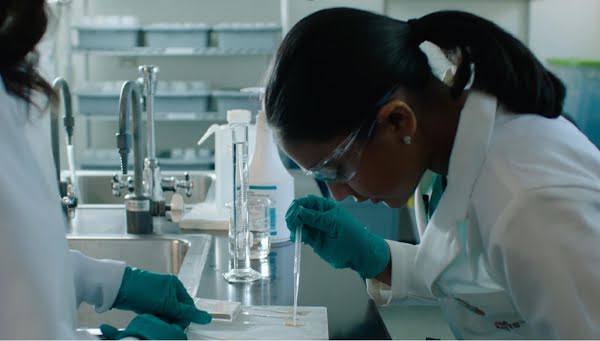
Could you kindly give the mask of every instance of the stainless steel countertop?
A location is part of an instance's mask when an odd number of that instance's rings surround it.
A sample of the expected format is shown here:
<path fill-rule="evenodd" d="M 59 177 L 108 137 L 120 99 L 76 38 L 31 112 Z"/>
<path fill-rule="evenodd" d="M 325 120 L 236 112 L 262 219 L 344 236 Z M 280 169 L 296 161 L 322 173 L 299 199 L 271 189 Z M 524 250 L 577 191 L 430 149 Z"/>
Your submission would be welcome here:
<path fill-rule="evenodd" d="M 391 339 L 389 334 L 374 302 L 369 298 L 364 281 L 353 270 L 336 270 L 319 258 L 308 245 L 302 247 L 301 282 L 299 292 L 299 305 L 312 306 L 326 306 L 328 311 L 329 337 L 333 339 Z M 229 284 L 221 275 L 229 270 L 229 258 L 227 234 L 223 232 L 211 231 L 212 243 L 200 283 L 198 293 L 198 297 L 235 301 L 239 301 L 247 305 L 272 305 L 293 306 L 293 269 L 294 245 L 290 242 L 273 245 L 269 257 L 265 261 L 252 260 L 252 267 L 263 274 L 263 279 L 249 284 Z"/>
<path fill-rule="evenodd" d="M 304 245 L 302 250 L 301 281 L 299 296 L 299 304 L 309 306 L 325 306 L 328 310 L 329 335 L 331 339 L 391 339 L 389 334 L 374 302 L 369 298 L 364 281 L 352 270 L 336 270 L 320 259 L 309 246 Z M 236 301 L 252 305 L 280 305 L 289 306 L 293 305 L 293 263 L 294 249 L 293 244 L 289 242 L 273 245 L 269 257 L 264 261 L 253 261 L 251 266 L 263 274 L 263 279 L 249 284 L 229 284 L 221 275 L 229 269 L 229 256 L 227 235 L 225 231 L 181 231 L 177 225 L 162 218 L 155 218 L 154 225 L 156 234 L 178 235 L 183 238 L 199 233 L 212 235 L 209 250 L 197 293 L 197 297 Z M 80 207 L 68 233 L 72 235 L 125 234 L 125 212 L 123 206 L 86 206 Z"/>

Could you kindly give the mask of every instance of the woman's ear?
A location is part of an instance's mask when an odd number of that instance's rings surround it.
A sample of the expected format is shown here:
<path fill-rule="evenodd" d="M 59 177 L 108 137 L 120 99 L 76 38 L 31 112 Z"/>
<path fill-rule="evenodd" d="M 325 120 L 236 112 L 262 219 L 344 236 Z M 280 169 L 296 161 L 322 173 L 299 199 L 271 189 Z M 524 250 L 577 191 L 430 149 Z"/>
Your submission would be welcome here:
<path fill-rule="evenodd" d="M 417 127 L 417 120 L 414 112 L 410 106 L 406 102 L 399 100 L 392 100 L 385 104 L 379 111 L 377 115 L 377 120 L 379 124 L 388 127 L 391 133 L 400 141 L 406 144 L 406 141 L 414 139 Z"/>

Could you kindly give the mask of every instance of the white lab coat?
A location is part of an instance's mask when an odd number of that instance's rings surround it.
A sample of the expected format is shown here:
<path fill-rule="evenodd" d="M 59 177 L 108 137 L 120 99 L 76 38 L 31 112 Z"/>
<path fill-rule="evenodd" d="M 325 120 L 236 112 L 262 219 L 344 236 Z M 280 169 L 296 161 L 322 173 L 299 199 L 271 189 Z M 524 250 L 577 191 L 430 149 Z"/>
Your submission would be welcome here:
<path fill-rule="evenodd" d="M 69 251 L 65 237 L 66 227 L 59 200 L 58 188 L 55 177 L 49 138 L 50 132 L 48 115 L 41 115 L 35 108 L 8 94 L 0 79 L 0 164 L 2 168 L 0 178 L 0 339 L 59 339 L 80 338 L 88 336 L 76 333 L 76 308 L 82 302 L 93 304 L 98 312 L 108 310 L 117 296 L 125 266 L 123 262 L 94 260 L 76 251 Z"/>
<path fill-rule="evenodd" d="M 392 288 L 374 280 L 367 280 L 369 294 L 379 304 L 425 300 L 433 300 L 439 304 L 456 338 L 494 339 L 517 338 L 562 338 L 577 339 L 600 338 L 600 151 L 565 118 L 547 119 L 537 115 L 514 115 L 497 104 L 496 98 L 472 90 L 462 112 L 450 160 L 447 187 L 431 220 L 426 224 L 422 200 L 416 200 L 416 212 L 419 229 L 423 233 L 420 246 L 388 241 L 392 259 Z M 418 190 L 416 198 L 422 198 Z"/>

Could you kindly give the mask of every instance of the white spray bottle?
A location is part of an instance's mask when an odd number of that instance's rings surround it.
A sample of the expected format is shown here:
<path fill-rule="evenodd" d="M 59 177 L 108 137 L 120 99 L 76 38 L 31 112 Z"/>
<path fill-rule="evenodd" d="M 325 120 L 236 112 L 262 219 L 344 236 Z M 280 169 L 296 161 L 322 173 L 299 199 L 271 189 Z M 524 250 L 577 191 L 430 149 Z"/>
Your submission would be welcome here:
<path fill-rule="evenodd" d="M 256 138 L 254 151 L 249 164 L 249 189 L 248 193 L 249 197 L 262 197 L 267 198 L 272 201 L 271 214 L 270 239 L 272 243 L 278 243 L 288 241 L 290 237 L 290 233 L 286 226 L 285 215 L 294 197 L 294 179 L 285 167 L 279 156 L 278 150 L 271 130 L 267 123 L 262 96 L 261 96 L 261 110 L 259 110 L 256 119 Z M 264 88 L 259 89 L 260 94 L 264 95 Z"/>
<path fill-rule="evenodd" d="M 233 151 L 231 135 L 231 129 L 229 123 L 221 125 L 214 124 L 208 128 L 206 132 L 198 142 L 198 145 L 202 145 L 213 133 L 215 136 L 215 172 L 216 176 L 215 181 L 215 208 L 217 216 L 227 220 L 227 212 L 225 204 L 233 201 L 233 180 L 230 175 L 233 171 Z M 249 125 L 249 154 L 252 155 L 254 147 L 255 133 L 254 125 Z"/>

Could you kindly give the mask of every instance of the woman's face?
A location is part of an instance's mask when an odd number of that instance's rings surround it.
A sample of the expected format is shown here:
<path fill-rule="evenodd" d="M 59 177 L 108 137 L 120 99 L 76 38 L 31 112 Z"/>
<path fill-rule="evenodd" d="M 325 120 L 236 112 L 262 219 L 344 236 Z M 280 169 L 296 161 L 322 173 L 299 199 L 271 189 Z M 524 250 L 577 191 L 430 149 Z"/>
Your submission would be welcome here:
<path fill-rule="evenodd" d="M 427 161 L 424 145 L 420 136 L 415 115 L 406 103 L 399 101 L 392 101 L 384 106 L 377 114 L 377 121 L 373 135 L 365 146 L 358 161 L 355 175 L 347 182 L 328 182 L 327 184 L 334 198 L 339 201 L 350 195 L 358 201 L 370 200 L 375 203 L 382 202 L 391 207 L 402 207 L 412 195 L 426 168 Z M 343 135 L 322 143 L 303 142 L 299 143 L 279 143 L 287 155 L 305 169 L 309 169 L 328 157 L 331 153 L 347 136 Z M 410 144 L 405 143 L 406 135 L 412 139 Z M 355 143 L 366 143 L 363 141 L 355 141 Z"/>

